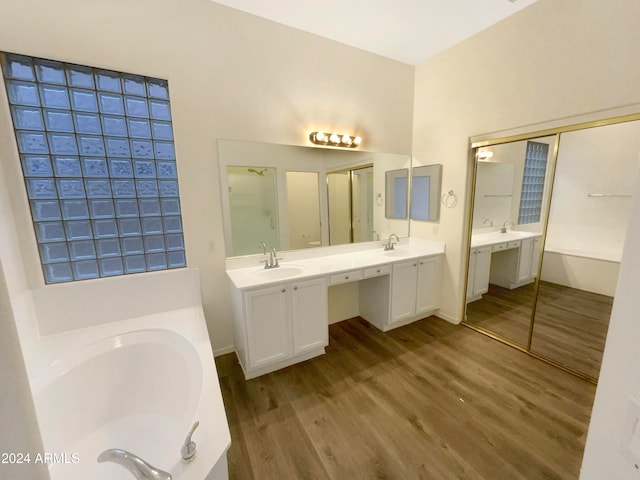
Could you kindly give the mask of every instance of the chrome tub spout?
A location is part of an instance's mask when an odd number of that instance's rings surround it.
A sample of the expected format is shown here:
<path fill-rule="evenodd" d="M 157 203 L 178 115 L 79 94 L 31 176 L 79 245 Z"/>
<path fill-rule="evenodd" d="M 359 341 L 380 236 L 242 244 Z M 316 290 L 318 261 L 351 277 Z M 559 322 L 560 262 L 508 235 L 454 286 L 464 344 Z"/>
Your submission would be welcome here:
<path fill-rule="evenodd" d="M 104 451 L 98 456 L 97 461 L 101 463 L 104 462 L 113 462 L 122 466 L 130 472 L 138 480 L 172 480 L 172 476 L 168 473 L 154 467 L 135 455 L 127 451 L 120 449 L 109 449 Z"/>

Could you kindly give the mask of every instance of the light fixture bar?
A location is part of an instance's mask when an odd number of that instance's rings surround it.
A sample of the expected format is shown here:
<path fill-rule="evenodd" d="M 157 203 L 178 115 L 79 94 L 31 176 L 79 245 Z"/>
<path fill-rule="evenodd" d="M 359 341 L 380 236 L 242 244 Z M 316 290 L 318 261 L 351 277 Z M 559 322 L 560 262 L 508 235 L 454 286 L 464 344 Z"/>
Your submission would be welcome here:
<path fill-rule="evenodd" d="M 362 140 L 361 137 L 342 134 L 319 132 L 311 132 L 309 136 L 310 141 L 315 144 L 325 146 L 349 148 L 357 148 L 360 144 Z"/>

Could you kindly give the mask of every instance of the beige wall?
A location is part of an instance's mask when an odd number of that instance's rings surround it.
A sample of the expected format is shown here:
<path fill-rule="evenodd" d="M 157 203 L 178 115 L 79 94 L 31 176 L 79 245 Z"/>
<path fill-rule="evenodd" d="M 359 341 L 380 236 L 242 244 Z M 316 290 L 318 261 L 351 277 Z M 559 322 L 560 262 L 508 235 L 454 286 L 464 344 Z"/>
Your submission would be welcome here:
<path fill-rule="evenodd" d="M 596 112 L 640 102 L 640 55 L 638 48 L 640 37 L 637 21 L 640 16 L 640 2 L 624 0 L 601 1 L 597 0 L 540 0 L 531 6 L 417 67 L 416 74 L 413 154 L 420 163 L 443 163 L 443 192 L 453 190 L 461 200 L 454 209 L 442 208 L 438 239 L 447 243 L 447 257 L 443 279 L 442 315 L 452 321 L 460 321 L 462 313 L 464 259 L 468 172 L 470 163 L 468 145 L 470 137 L 539 123 L 590 112 Z M 432 226 L 412 222 L 412 235 L 433 238 Z M 607 116 L 606 111 L 595 115 Z M 538 130 L 537 125 L 527 130 Z"/>
<path fill-rule="evenodd" d="M 359 134 L 363 139 L 362 148 L 371 151 L 407 153 L 411 152 L 414 68 L 410 66 L 373 55 L 203 0 L 24 0 L 0 2 L 0 49 L 9 51 L 169 79 L 179 174 L 188 266 L 200 268 L 204 307 L 215 351 L 232 346 L 231 310 L 227 297 L 216 141 L 221 138 L 307 145 L 308 132 L 318 130 Z M 0 95 L 0 152 L 9 181 L 16 226 L 23 241 L 26 274 L 30 288 L 43 284 L 33 238 L 4 91 Z"/>

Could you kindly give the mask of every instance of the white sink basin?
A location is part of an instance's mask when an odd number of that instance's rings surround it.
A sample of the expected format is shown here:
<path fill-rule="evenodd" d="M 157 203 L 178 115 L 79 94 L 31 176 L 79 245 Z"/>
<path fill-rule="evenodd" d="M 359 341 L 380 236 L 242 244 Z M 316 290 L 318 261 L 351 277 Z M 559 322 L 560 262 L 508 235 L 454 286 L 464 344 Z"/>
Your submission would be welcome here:
<path fill-rule="evenodd" d="M 384 255 L 392 257 L 405 257 L 409 255 L 409 253 L 407 250 L 395 249 L 394 250 L 384 251 Z"/>
<path fill-rule="evenodd" d="M 269 269 L 261 269 L 254 274 L 259 278 L 265 280 L 284 279 L 297 276 L 303 273 L 306 269 L 306 267 L 299 265 L 287 265 Z"/>

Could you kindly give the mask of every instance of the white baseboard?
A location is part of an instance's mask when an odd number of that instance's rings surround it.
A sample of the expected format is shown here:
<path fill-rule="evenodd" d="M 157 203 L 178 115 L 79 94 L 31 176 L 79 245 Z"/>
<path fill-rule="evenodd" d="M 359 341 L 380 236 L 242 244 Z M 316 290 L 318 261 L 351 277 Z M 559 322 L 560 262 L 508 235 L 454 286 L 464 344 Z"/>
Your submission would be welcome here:
<path fill-rule="evenodd" d="M 235 351 L 235 346 L 233 345 L 229 345 L 231 346 L 228 346 L 216 349 L 213 352 L 214 357 L 216 357 L 230 353 L 236 352 Z"/>

